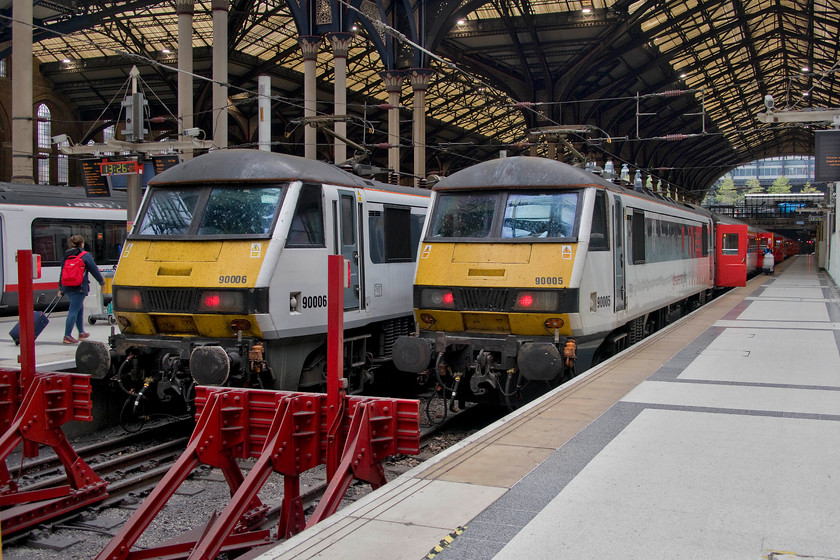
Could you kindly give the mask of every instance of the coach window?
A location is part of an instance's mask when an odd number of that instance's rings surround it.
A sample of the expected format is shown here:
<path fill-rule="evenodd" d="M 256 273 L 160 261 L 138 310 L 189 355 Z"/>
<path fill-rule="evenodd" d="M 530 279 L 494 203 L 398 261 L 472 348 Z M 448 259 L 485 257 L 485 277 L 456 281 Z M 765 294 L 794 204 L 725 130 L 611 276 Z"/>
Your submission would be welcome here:
<path fill-rule="evenodd" d="M 289 231 L 286 244 L 287 247 L 325 247 L 325 241 L 323 217 L 323 205 L 320 185 L 305 185 L 301 188 L 291 225 Z"/>
<path fill-rule="evenodd" d="M 93 228 L 85 222 L 74 222 L 65 220 L 43 219 L 34 219 L 32 227 L 32 252 L 41 256 L 43 266 L 56 266 L 61 263 L 70 237 L 77 234 L 83 236 L 87 242 L 86 249 L 90 251 L 94 249 L 93 238 Z M 96 262 L 102 262 L 98 255 L 94 254 Z"/>
<path fill-rule="evenodd" d="M 596 192 L 595 204 L 593 211 L 589 251 L 598 251 L 609 250 L 607 220 L 606 197 L 605 192 L 600 190 Z"/>
<path fill-rule="evenodd" d="M 124 223 L 107 222 L 104 226 L 104 246 L 106 262 L 116 263 L 120 256 L 122 247 L 124 243 L 126 235 L 126 228 Z"/>

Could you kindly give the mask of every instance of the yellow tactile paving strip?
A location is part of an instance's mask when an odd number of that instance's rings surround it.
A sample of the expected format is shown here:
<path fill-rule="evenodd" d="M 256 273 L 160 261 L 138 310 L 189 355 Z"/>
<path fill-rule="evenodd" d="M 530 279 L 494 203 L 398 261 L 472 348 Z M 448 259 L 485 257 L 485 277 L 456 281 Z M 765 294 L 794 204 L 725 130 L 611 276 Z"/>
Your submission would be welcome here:
<path fill-rule="evenodd" d="M 746 287 L 734 289 L 714 300 L 693 314 L 667 329 L 667 337 L 663 332 L 657 333 L 628 349 L 617 358 L 611 359 L 565 388 L 545 399 L 537 406 L 517 416 L 504 425 L 425 471 L 421 478 L 509 488 L 525 476 L 553 452 L 564 444 L 648 377 L 767 281 L 769 277 L 759 276 L 749 281 Z"/>

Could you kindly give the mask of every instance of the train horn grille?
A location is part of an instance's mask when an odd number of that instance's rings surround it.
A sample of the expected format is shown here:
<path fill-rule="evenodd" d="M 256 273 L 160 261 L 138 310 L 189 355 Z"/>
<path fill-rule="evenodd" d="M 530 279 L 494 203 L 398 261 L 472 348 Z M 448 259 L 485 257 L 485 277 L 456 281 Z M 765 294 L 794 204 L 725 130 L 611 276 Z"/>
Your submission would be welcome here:
<path fill-rule="evenodd" d="M 481 311 L 503 311 L 507 309 L 508 289 L 476 288 L 460 288 L 460 294 L 462 303 L 460 307 L 464 310 Z"/>

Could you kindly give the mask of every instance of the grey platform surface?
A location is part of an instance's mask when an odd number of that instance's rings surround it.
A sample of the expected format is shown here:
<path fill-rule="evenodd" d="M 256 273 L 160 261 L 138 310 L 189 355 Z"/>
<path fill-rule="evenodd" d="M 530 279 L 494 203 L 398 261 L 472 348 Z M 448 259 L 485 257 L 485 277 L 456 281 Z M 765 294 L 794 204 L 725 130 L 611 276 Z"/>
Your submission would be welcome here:
<path fill-rule="evenodd" d="M 535 445 L 529 458 L 507 447 L 508 464 L 532 460 L 536 466 L 514 483 L 494 482 L 488 472 L 460 473 L 464 481 L 442 480 L 433 471 L 453 453 L 472 458 L 492 448 L 468 451 L 490 432 L 503 430 L 516 421 L 508 417 L 433 460 L 425 463 L 318 525 L 259 556 L 260 560 L 291 559 L 419 559 L 435 557 L 443 560 L 506 559 L 746 559 L 840 558 L 840 299 L 834 286 L 814 267 L 814 257 L 797 256 L 771 278 L 753 279 L 750 294 L 719 318 L 712 319 L 643 380 L 564 443 L 544 453 Z M 551 415 L 576 400 L 581 407 L 575 414 L 586 416 L 585 398 L 569 399 L 544 414 L 531 406 L 515 414 Z M 654 344 L 637 352 L 637 360 L 659 352 Z M 563 391 L 598 371 L 594 369 L 556 391 Z M 622 369 L 621 355 L 601 366 Z M 505 478 L 504 467 L 495 468 L 500 478 Z"/>
<path fill-rule="evenodd" d="M 67 312 L 62 310 L 51 313 L 48 325 L 35 341 L 35 355 L 36 371 L 48 372 L 53 371 L 65 371 L 75 367 L 75 358 L 76 344 L 69 345 L 62 342 L 64 334 Z M 19 369 L 20 346 L 16 345 L 8 334 L 19 320 L 18 315 L 0 317 L 0 368 L 13 369 Z M 106 342 L 111 332 L 111 327 L 107 321 L 98 320 L 94 326 L 85 321 L 85 330 L 91 333 L 89 340 L 94 340 Z M 78 334 L 74 326 L 73 331 L 74 338 Z"/>

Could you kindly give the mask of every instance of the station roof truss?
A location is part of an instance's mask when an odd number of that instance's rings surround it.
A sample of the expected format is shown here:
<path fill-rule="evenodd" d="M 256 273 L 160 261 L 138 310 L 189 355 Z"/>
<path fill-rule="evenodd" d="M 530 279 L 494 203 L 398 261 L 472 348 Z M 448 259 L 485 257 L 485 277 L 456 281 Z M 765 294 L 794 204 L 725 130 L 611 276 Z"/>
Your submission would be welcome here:
<path fill-rule="evenodd" d="M 580 152 L 602 163 L 609 157 L 618 165 L 626 163 L 700 198 L 717 178 L 738 165 L 766 157 L 813 154 L 814 130 L 830 126 L 828 122 L 760 123 L 755 116 L 765 110 L 764 96 L 773 95 L 776 111 L 840 108 L 838 37 L 840 33 L 840 2 L 833 0 L 422 0 L 414 2 L 423 36 L 402 48 L 421 47 L 434 55 L 424 58 L 435 72 L 427 91 L 427 170 L 444 174 L 499 155 L 500 149 L 512 154 L 527 153 L 531 141 L 543 155 L 552 137 L 538 138 L 528 132 L 541 127 L 585 127 L 564 136 Z M 170 119 L 170 129 L 157 131 L 160 136 L 173 133 L 177 102 L 177 17 L 175 0 L 34 0 L 34 55 L 44 76 L 76 107 L 85 122 L 117 119 L 132 64 L 139 67 L 152 114 Z M 256 112 L 257 76 L 271 75 L 276 150 L 302 154 L 303 60 L 292 12 L 286 0 L 231 0 L 229 14 L 229 94 L 234 117 L 248 123 Z M 383 163 L 387 138 L 386 94 L 379 73 L 387 68 L 368 34 L 412 37 L 409 29 L 361 26 L 348 55 L 348 137 L 370 148 L 370 158 Z M 209 131 L 211 117 L 212 1 L 195 0 L 193 25 L 195 124 Z M 325 40 L 318 61 L 318 112 L 331 115 L 333 66 L 329 45 Z M 350 13 L 358 19 L 395 12 L 396 1 L 356 0 Z M 0 57 L 10 55 L 12 32 L 12 0 L 0 0 Z M 402 89 L 401 145 L 411 146 L 410 115 L 413 94 L 407 81 Z M 247 146 L 256 140 L 253 130 L 230 143 Z M 331 5 L 344 0 L 317 0 L 316 11 Z M 413 156 L 408 148 L 401 153 L 407 168 Z M 329 155 L 327 139 L 318 151 Z"/>

